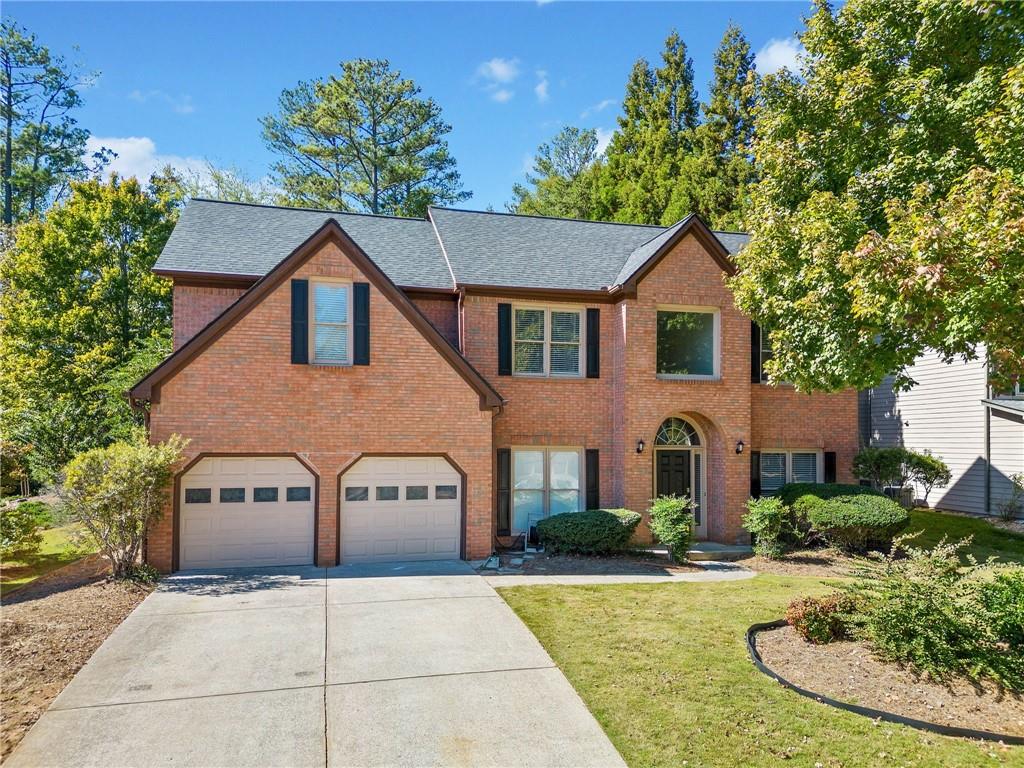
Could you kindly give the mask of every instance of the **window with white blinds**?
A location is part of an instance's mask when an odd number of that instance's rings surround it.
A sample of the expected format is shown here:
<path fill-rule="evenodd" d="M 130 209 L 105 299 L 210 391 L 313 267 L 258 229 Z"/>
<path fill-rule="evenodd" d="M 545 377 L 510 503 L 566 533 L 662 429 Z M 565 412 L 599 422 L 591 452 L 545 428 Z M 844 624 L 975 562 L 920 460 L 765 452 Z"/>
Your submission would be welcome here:
<path fill-rule="evenodd" d="M 762 496 L 771 496 L 788 482 L 813 483 L 819 482 L 820 453 L 808 451 L 761 451 L 760 456 L 760 487 Z"/>
<path fill-rule="evenodd" d="M 313 363 L 324 364 L 346 365 L 351 363 L 351 285 L 343 282 L 313 282 L 312 287 L 312 319 L 311 328 L 313 356 Z"/>
<path fill-rule="evenodd" d="M 514 311 L 513 328 L 513 372 L 520 375 L 549 376 L 581 376 L 581 326 L 582 310 L 573 310 L 532 307 L 516 307 Z"/>
<path fill-rule="evenodd" d="M 763 495 L 771 495 L 779 490 L 786 482 L 786 453 L 773 453 L 761 452 L 761 491 Z"/>
<path fill-rule="evenodd" d="M 791 478 L 792 482 L 808 483 L 813 483 L 817 482 L 817 472 L 818 458 L 816 453 L 800 453 L 794 452 L 790 454 L 791 460 Z"/>

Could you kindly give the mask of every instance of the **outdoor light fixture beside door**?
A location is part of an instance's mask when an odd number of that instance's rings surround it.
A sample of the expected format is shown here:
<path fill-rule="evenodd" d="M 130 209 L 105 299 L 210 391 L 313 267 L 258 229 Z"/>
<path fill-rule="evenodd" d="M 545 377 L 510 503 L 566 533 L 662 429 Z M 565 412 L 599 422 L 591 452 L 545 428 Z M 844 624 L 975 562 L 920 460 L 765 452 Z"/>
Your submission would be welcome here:
<path fill-rule="evenodd" d="M 645 445 L 644 441 L 641 437 L 637 442 L 636 450 L 639 455 L 643 452 Z"/>
<path fill-rule="evenodd" d="M 744 442 L 741 440 L 736 443 L 735 450 L 736 454 L 742 454 L 744 450 L 745 446 Z"/>

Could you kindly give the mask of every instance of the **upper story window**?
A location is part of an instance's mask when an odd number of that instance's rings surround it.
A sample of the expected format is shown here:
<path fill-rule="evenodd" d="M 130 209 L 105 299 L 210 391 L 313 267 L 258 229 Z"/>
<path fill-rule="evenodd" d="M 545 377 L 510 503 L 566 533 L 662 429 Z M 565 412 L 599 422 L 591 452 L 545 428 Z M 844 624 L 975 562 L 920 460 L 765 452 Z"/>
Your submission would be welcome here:
<path fill-rule="evenodd" d="M 523 306 L 516 306 L 513 313 L 513 373 L 520 375 L 551 376 L 580 376 L 582 371 L 581 356 L 582 310 Z"/>
<path fill-rule="evenodd" d="M 764 365 L 773 357 L 773 353 L 768 332 L 752 321 L 751 326 L 751 349 L 752 383 L 768 383 L 768 378 Z"/>
<path fill-rule="evenodd" d="M 657 373 L 659 377 L 670 378 L 704 380 L 718 379 L 720 375 L 720 313 L 716 308 L 696 307 L 664 307 L 657 310 Z"/>
<path fill-rule="evenodd" d="M 312 321 L 310 330 L 313 364 L 349 365 L 352 361 L 351 283 L 332 281 L 316 281 L 311 283 Z"/>

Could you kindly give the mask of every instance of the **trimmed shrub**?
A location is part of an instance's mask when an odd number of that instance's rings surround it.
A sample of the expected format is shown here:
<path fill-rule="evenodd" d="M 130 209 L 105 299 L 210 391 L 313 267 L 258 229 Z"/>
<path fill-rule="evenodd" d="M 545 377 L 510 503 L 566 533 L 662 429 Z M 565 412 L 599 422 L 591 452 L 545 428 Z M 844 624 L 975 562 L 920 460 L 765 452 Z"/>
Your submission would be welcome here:
<path fill-rule="evenodd" d="M 652 505 L 648 510 L 650 517 L 650 528 L 660 542 L 666 546 L 672 559 L 678 562 L 685 560 L 693 534 L 693 502 L 689 497 L 662 496 L 653 500 Z"/>
<path fill-rule="evenodd" d="M 909 524 L 909 514 L 902 506 L 885 496 L 862 495 L 836 496 L 829 499 L 817 499 L 805 495 L 797 503 L 815 531 L 819 533 L 828 541 L 842 550 L 850 552 L 863 552 L 873 549 L 888 550 L 894 537 Z"/>
<path fill-rule="evenodd" d="M 553 515 L 538 522 L 537 530 L 541 543 L 553 553 L 596 554 L 605 554 L 625 549 L 642 517 L 638 514 L 626 509 L 593 510 Z"/>
<path fill-rule="evenodd" d="M 816 484 L 812 483 L 789 483 L 781 487 L 776 497 L 788 506 L 793 507 L 800 498 L 809 495 L 821 499 L 828 499 L 840 496 L 864 495 L 879 496 L 885 495 L 869 487 L 853 484 L 827 483 Z"/>
<path fill-rule="evenodd" d="M 756 499 L 749 499 L 746 504 L 749 513 L 742 518 L 743 528 L 753 535 L 753 547 L 756 554 L 771 559 L 779 557 L 783 550 L 783 538 L 792 529 L 791 512 L 780 499 L 771 497 Z"/>
<path fill-rule="evenodd" d="M 17 505 L 8 506 L 0 509 L 0 556 L 6 559 L 16 556 L 28 556 L 37 552 L 42 542 L 42 530 L 50 521 L 49 506 L 41 502 L 24 502 Z"/>
<path fill-rule="evenodd" d="M 989 622 L 999 642 L 1005 643 L 1012 648 L 1024 649 L 1024 566 L 1013 565 L 1005 567 L 998 572 L 993 580 L 984 582 L 980 586 L 980 599 L 989 616 Z"/>
<path fill-rule="evenodd" d="M 942 460 L 932 455 L 928 449 L 921 453 L 910 451 L 907 458 L 910 479 L 914 482 L 920 484 L 924 490 L 924 504 L 928 505 L 928 498 L 933 487 L 949 485 L 952 477 L 951 470 Z"/>
<path fill-rule="evenodd" d="M 825 644 L 848 638 L 850 634 L 850 616 L 856 612 L 856 600 L 852 595 L 840 592 L 836 592 L 822 597 L 805 597 L 794 600 L 786 610 L 786 620 L 805 641 L 816 644 Z"/>
<path fill-rule="evenodd" d="M 911 454 L 907 449 L 900 447 L 864 447 L 854 457 L 852 468 L 855 475 L 860 478 L 869 480 L 875 488 L 881 489 L 887 486 L 903 487 L 910 475 L 910 469 L 909 465 Z"/>
<path fill-rule="evenodd" d="M 955 675 L 978 681 L 988 678 L 1012 690 L 1024 691 L 1024 643 L 1007 641 L 1020 631 L 1021 578 L 1019 574 L 991 580 L 991 566 L 973 563 L 962 568 L 959 553 L 969 542 L 969 538 L 951 545 L 944 540 L 930 550 L 904 547 L 905 536 L 894 543 L 893 551 L 879 566 L 865 569 L 856 583 L 843 588 L 860 599 L 860 633 L 880 658 L 910 665 L 915 670 L 941 682 Z"/>

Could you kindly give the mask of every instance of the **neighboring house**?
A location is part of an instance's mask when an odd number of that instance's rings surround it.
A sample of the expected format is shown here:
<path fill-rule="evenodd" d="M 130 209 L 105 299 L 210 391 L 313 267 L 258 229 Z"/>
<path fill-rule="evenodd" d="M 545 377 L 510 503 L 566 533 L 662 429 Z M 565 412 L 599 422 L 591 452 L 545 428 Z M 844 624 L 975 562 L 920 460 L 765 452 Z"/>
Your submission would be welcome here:
<path fill-rule="evenodd" d="M 769 492 L 787 480 L 851 480 L 850 465 L 857 446 L 857 393 L 806 395 L 761 384 L 761 342 L 755 326 L 737 310 L 724 280 L 745 235 L 712 232 L 695 215 L 667 228 L 431 208 L 427 219 L 408 219 L 193 200 L 184 211 L 154 270 L 173 279 L 175 352 L 130 392 L 135 403 L 150 403 L 150 436 L 160 441 L 177 432 L 189 439 L 189 462 L 176 478 L 171 510 L 148 537 L 147 560 L 161 570 L 221 566 L 486 557 L 498 539 L 507 543 L 547 515 L 595 507 L 626 507 L 643 512 L 656 494 L 691 495 L 697 502 L 697 537 L 726 543 L 748 540 L 740 524 L 750 492 Z"/>
<path fill-rule="evenodd" d="M 936 353 L 930 351 L 920 357 L 907 372 L 917 384 L 906 392 L 894 392 L 892 376 L 880 385 L 861 394 L 862 443 L 880 446 L 900 446 L 919 451 L 929 450 L 949 466 L 953 477 L 949 486 L 933 488 L 927 501 L 934 508 L 981 514 L 996 514 L 1000 503 L 1006 500 L 1012 488 L 1010 476 L 1024 471 L 1024 401 L 1019 392 L 999 395 L 990 387 L 987 357 L 982 349 L 977 359 L 965 362 L 944 363 Z M 917 488 L 918 499 L 922 499 L 924 490 Z"/>

